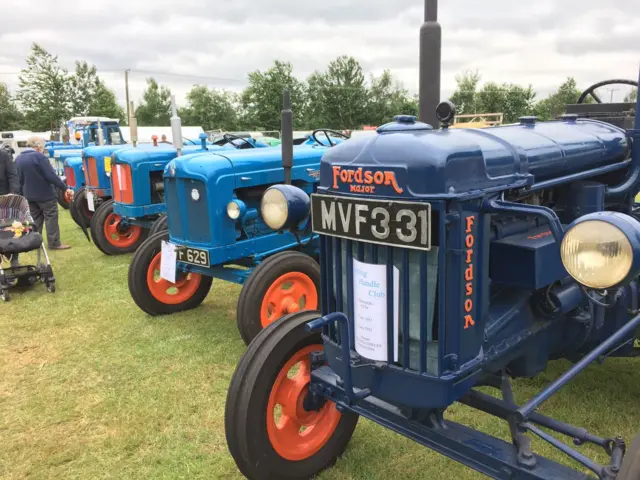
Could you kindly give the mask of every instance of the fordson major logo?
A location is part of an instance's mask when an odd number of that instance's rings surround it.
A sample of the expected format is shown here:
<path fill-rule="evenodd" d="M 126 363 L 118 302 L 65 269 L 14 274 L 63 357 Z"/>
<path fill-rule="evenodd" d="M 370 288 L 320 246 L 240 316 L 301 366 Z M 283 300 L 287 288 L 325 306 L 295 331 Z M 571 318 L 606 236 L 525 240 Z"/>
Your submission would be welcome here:
<path fill-rule="evenodd" d="M 357 169 L 344 169 L 339 166 L 333 166 L 333 188 L 338 189 L 340 184 L 349 185 L 349 191 L 355 193 L 366 193 L 373 194 L 377 186 L 390 186 L 399 194 L 403 193 L 403 189 L 398 185 L 396 177 L 393 171 L 368 170 L 361 167 Z"/>

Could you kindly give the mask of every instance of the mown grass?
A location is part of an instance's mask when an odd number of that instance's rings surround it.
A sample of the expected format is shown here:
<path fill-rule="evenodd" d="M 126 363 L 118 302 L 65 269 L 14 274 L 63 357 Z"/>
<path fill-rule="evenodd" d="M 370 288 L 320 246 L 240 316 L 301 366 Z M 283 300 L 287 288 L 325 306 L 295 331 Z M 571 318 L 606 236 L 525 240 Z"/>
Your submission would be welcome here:
<path fill-rule="evenodd" d="M 130 256 L 107 257 L 86 241 L 65 210 L 60 212 L 63 240 L 73 245 L 73 250 L 51 253 L 59 290 L 54 294 L 47 293 L 42 285 L 21 292 L 13 291 L 10 303 L 0 305 L 0 479 L 146 479 L 241 478 L 226 447 L 223 420 L 227 388 L 237 361 L 245 349 L 234 324 L 238 286 L 217 281 L 202 307 L 184 314 L 151 319 L 138 309 L 130 298 L 126 279 Z M 630 439 L 639 428 L 640 374 L 637 361 L 618 359 L 594 366 L 544 405 L 542 411 L 605 436 L 619 434 Z M 361 420 L 345 456 L 322 479 L 445 479 L 485 477 L 370 422 Z M 506 424 L 462 406 L 454 404 L 448 417 L 507 439 Z M 568 362 L 554 362 L 544 374 L 534 380 L 516 382 L 516 395 L 521 402 L 566 369 Z M 560 460 L 564 458 L 544 444 L 534 440 L 536 451 Z M 604 462 L 604 456 L 594 448 L 584 449 Z"/>

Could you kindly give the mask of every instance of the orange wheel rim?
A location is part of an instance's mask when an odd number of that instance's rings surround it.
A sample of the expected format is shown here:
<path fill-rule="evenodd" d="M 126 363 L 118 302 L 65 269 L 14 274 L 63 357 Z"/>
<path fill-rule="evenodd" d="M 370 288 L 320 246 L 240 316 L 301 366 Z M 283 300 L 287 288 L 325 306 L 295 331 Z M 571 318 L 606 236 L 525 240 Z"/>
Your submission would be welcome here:
<path fill-rule="evenodd" d="M 289 314 L 302 310 L 315 310 L 318 306 L 318 296 L 315 284 L 310 277 L 303 273 L 299 272 L 289 272 L 276 279 L 269 288 L 263 298 L 261 308 L 260 318 L 262 327 L 264 328 L 283 316 Z"/>
<path fill-rule="evenodd" d="M 194 273 L 176 272 L 176 283 L 172 283 L 160 277 L 161 256 L 161 252 L 158 252 L 150 263 L 147 272 L 147 285 L 152 296 L 163 304 L 174 305 L 188 301 L 196 293 L 201 282 L 201 275 Z"/>
<path fill-rule="evenodd" d="M 103 228 L 106 241 L 115 247 L 122 248 L 132 247 L 140 238 L 142 234 L 142 228 L 138 226 L 128 226 L 123 229 L 120 227 L 121 217 L 114 213 L 110 213 L 105 220 Z"/>
<path fill-rule="evenodd" d="M 267 409 L 267 432 L 270 443 L 279 456 L 291 461 L 302 461 L 316 454 L 330 439 L 338 426 L 341 416 L 333 402 L 328 402 L 318 411 L 306 411 L 303 407 L 304 399 L 307 393 L 310 380 L 310 353 L 323 350 L 322 345 L 311 345 L 300 350 L 287 362 L 278 375 L 270 393 Z"/>

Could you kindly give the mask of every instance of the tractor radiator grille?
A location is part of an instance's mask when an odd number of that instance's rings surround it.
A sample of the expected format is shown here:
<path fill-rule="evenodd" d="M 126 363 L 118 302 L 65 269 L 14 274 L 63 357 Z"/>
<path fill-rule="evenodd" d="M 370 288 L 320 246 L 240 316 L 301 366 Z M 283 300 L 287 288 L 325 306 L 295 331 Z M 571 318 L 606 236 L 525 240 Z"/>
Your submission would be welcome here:
<path fill-rule="evenodd" d="M 431 375 L 438 375 L 438 343 L 434 331 L 437 308 L 436 302 L 438 267 L 438 247 L 434 246 L 430 251 L 422 251 L 383 246 L 326 236 L 321 236 L 322 300 L 322 311 L 326 313 L 333 312 L 343 312 L 350 321 L 351 347 L 354 348 L 353 258 L 364 263 L 387 265 L 387 287 L 386 298 L 390 299 L 388 303 L 387 326 L 388 349 L 390 360 L 394 359 L 394 299 L 393 275 L 394 267 L 399 271 L 399 280 L 397 341 L 398 360 L 390 362 L 407 369 Z M 336 343 L 341 342 L 339 329 L 333 326 L 329 330 L 329 334 Z"/>
<path fill-rule="evenodd" d="M 133 195 L 133 190 L 131 168 L 129 164 L 115 164 L 112 169 L 111 177 L 113 198 L 116 202 L 128 204 L 132 204 L 134 200 Z"/>
<path fill-rule="evenodd" d="M 96 159 L 93 157 L 83 157 L 83 163 L 85 174 L 86 186 L 98 188 L 99 186 L 99 178 L 98 176 Z"/>
<path fill-rule="evenodd" d="M 211 236 L 209 224 L 208 200 L 206 188 L 203 182 L 195 180 L 178 178 L 165 178 L 165 202 L 167 206 L 168 227 L 171 237 L 176 240 L 204 244 L 211 243 Z M 192 189 L 198 190 L 200 196 L 198 202 L 192 199 Z"/>
<path fill-rule="evenodd" d="M 76 187 L 76 183 L 75 174 L 74 170 L 70 167 L 65 167 L 64 170 L 65 172 L 66 182 L 69 187 L 74 188 Z"/>

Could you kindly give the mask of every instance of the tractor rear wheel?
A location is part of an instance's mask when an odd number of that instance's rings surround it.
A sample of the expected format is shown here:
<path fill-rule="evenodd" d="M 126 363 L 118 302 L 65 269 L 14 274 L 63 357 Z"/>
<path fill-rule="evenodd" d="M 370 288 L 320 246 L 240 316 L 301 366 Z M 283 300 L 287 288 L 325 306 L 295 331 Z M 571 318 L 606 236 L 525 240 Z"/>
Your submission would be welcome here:
<path fill-rule="evenodd" d="M 176 272 L 176 283 L 172 283 L 160 277 L 162 241 L 167 241 L 169 237 L 168 232 L 157 232 L 145 240 L 135 252 L 128 274 L 128 284 L 130 293 L 137 306 L 151 316 L 169 314 L 192 309 L 200 305 L 209 293 L 213 281 L 212 277 L 194 273 Z"/>
<path fill-rule="evenodd" d="M 149 234 L 149 236 L 162 231 L 167 231 L 168 229 L 168 220 L 167 216 L 163 214 L 152 224 Z"/>
<path fill-rule="evenodd" d="M 623 459 L 622 465 L 616 478 L 616 480 L 636 480 L 640 479 L 640 435 L 637 435 L 633 440 L 630 446 L 627 450 Z"/>
<path fill-rule="evenodd" d="M 90 226 L 91 220 L 94 214 L 88 207 L 86 187 L 82 186 L 74 195 L 74 197 L 70 206 L 70 212 L 73 219 L 78 226 L 82 227 L 83 225 L 87 228 Z"/>
<path fill-rule="evenodd" d="M 315 310 L 319 308 L 320 274 L 319 264 L 312 258 L 302 253 L 294 251 L 287 251 L 271 256 L 256 267 L 244 284 L 238 299 L 237 310 L 237 325 L 242 338 L 246 345 L 250 344 L 253 339 L 261 330 L 281 317 L 302 310 Z"/>
<path fill-rule="evenodd" d="M 94 214 L 91 220 L 91 236 L 98 249 L 107 255 L 113 255 L 129 253 L 135 251 L 144 240 L 146 236 L 147 230 L 139 226 L 129 225 L 123 226 L 120 216 L 114 213 L 114 200 L 110 199 L 100 205 Z"/>
<path fill-rule="evenodd" d="M 339 412 L 333 402 L 329 401 L 317 406 L 318 410 L 305 410 L 304 405 L 311 377 L 310 353 L 324 350 L 320 334 L 307 332 L 305 328 L 306 323 L 319 317 L 318 311 L 304 311 L 284 317 L 270 325 L 259 333 L 241 358 L 230 382 L 225 409 L 225 431 L 228 447 L 240 471 L 251 480 L 310 478 L 334 464 L 338 457 L 343 454 L 357 425 L 359 416 L 351 411 Z"/>

